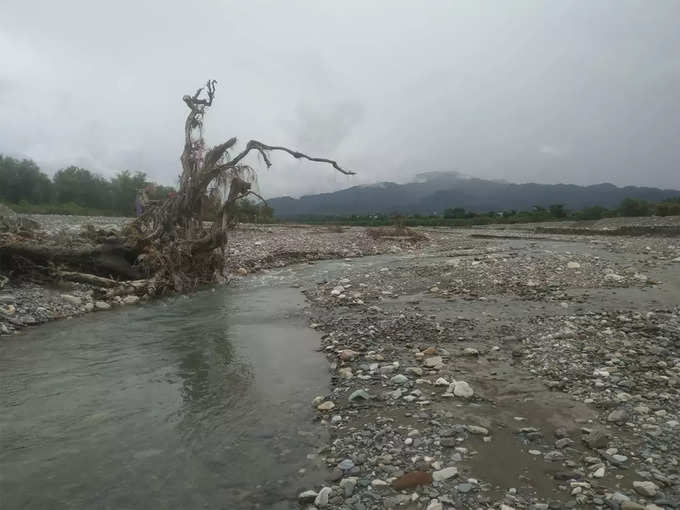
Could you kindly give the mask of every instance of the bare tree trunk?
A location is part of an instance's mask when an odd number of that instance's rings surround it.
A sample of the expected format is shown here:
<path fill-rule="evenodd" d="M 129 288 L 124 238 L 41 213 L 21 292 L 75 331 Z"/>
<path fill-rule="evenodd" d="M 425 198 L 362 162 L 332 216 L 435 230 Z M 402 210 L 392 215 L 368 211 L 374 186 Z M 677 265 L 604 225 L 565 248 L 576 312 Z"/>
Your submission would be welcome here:
<path fill-rule="evenodd" d="M 312 157 L 286 147 L 269 145 L 251 139 L 242 151 L 232 155 L 238 139 L 233 138 L 206 150 L 202 132 L 204 117 L 215 97 L 215 80 L 210 80 L 191 96 L 185 95 L 182 99 L 189 109 L 184 128 L 184 146 L 180 159 L 182 171 L 179 177 L 179 189 L 175 195 L 148 206 L 141 216 L 123 231 L 116 243 L 87 248 L 75 249 L 49 249 L 39 246 L 20 243 L 0 243 L 0 259 L 16 270 L 24 265 L 22 261 L 35 268 L 49 268 L 50 273 L 111 286 L 110 279 L 137 279 L 144 276 L 150 282 L 147 290 L 151 293 L 186 290 L 222 277 L 226 263 L 225 255 L 229 229 L 235 224 L 234 210 L 237 202 L 251 195 L 263 199 L 250 188 L 256 175 L 255 170 L 245 162 L 251 152 L 259 153 L 267 166 L 272 166 L 269 154 L 273 151 L 283 152 L 295 158 L 329 164 L 338 172 L 348 175 L 355 173 L 343 169 L 334 160 Z M 211 196 L 226 197 L 221 200 L 216 219 L 209 226 L 202 222 L 202 203 Z M 108 280 L 97 280 L 101 276 Z"/>

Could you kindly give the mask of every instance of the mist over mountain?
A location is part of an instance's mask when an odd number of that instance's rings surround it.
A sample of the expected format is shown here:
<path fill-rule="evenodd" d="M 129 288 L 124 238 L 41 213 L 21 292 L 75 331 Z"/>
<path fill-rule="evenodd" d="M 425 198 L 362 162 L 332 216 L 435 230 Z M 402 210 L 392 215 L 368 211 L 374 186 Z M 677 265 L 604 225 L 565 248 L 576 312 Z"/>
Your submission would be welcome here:
<path fill-rule="evenodd" d="M 278 197 L 267 201 L 279 218 L 293 218 L 298 216 L 367 214 L 376 213 L 428 214 L 441 213 L 447 208 L 460 207 L 473 212 L 482 212 L 508 210 L 525 210 L 537 205 L 563 204 L 570 209 L 578 209 L 598 205 L 610 208 L 617 206 L 625 198 L 629 197 L 655 201 L 661 201 L 680 194 L 678 190 L 631 186 L 619 187 L 609 183 L 586 186 L 563 184 L 544 184 L 530 183 L 518 184 L 474 178 L 455 172 L 427 172 L 416 175 L 414 182 L 403 184 L 384 182 L 353 187 L 335 192 L 303 196 L 298 199 L 287 197 Z"/>

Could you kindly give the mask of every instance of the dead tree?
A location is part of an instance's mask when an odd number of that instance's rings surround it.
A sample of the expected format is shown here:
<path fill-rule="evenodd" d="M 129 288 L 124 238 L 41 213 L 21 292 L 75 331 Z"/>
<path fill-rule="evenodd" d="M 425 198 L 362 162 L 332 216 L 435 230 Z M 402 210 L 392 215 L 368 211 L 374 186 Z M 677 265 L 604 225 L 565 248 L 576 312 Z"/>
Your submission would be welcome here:
<path fill-rule="evenodd" d="M 210 80 L 191 96 L 185 95 L 182 99 L 189 109 L 184 128 L 184 147 L 180 158 L 182 170 L 176 195 L 150 207 L 127 229 L 128 240 L 134 242 L 140 254 L 140 264 L 151 278 L 155 292 L 171 289 L 180 291 L 220 277 L 225 269 L 228 231 L 234 224 L 234 207 L 236 202 L 252 195 L 262 198 L 251 189 L 256 172 L 245 160 L 251 152 L 260 155 L 267 167 L 271 166 L 270 152 L 282 151 L 295 158 L 330 164 L 336 171 L 348 175 L 354 175 L 331 159 L 312 157 L 286 147 L 269 145 L 251 139 L 242 151 L 235 152 L 237 141 L 235 137 L 206 150 L 203 134 L 203 124 L 206 111 L 214 102 L 216 81 Z M 217 216 L 211 224 L 206 225 L 201 219 L 201 204 L 207 196 L 222 196 Z"/>
<path fill-rule="evenodd" d="M 223 278 L 227 259 L 226 249 L 229 229 L 234 226 L 235 203 L 251 195 L 263 199 L 251 189 L 256 173 L 246 158 L 252 153 L 261 156 L 267 167 L 271 166 L 270 152 L 283 152 L 295 158 L 329 164 L 338 172 L 348 175 L 355 173 L 341 168 L 334 160 L 312 157 L 286 147 L 269 145 L 251 139 L 240 152 L 236 152 L 237 139 L 233 138 L 206 150 L 203 134 L 204 116 L 214 101 L 216 81 L 210 80 L 191 96 L 185 95 L 182 99 L 189 109 L 184 128 L 185 136 L 183 150 L 180 159 L 182 167 L 177 193 L 159 202 L 150 204 L 139 218 L 119 234 L 89 232 L 89 241 L 95 245 L 56 249 L 26 240 L 12 237 L 0 238 L 0 262 L 14 270 L 36 269 L 53 277 L 92 282 L 107 281 L 105 287 L 111 287 L 114 281 L 145 278 L 149 281 L 144 291 L 154 295 L 168 291 L 182 291 Z M 208 197 L 220 199 L 216 219 L 207 223 L 202 221 L 202 205 Z"/>
<path fill-rule="evenodd" d="M 257 173 L 246 161 L 251 152 L 261 156 L 267 167 L 271 166 L 270 152 L 283 152 L 295 158 L 330 164 L 338 172 L 348 175 L 355 173 L 341 168 L 334 160 L 312 157 L 286 147 L 269 145 L 251 139 L 240 152 L 236 152 L 237 139 L 233 138 L 206 150 L 203 134 L 204 116 L 214 101 L 216 81 L 210 80 L 191 96 L 185 95 L 182 99 L 189 109 L 184 128 L 185 135 L 184 146 L 180 159 L 182 167 L 177 193 L 157 203 L 150 204 L 140 217 L 117 236 L 107 233 L 99 238 L 92 238 L 98 243 L 94 248 L 64 249 L 55 250 L 41 246 L 12 242 L 0 243 L 0 261 L 20 261 L 21 265 L 49 270 L 50 274 L 66 274 L 73 280 L 75 271 L 84 274 L 81 279 L 94 275 L 102 277 L 128 280 L 132 277 L 146 277 L 149 282 L 146 292 L 154 294 L 170 291 L 183 291 L 221 278 L 225 269 L 228 231 L 234 224 L 234 210 L 236 202 L 252 195 L 262 198 L 250 188 Z M 217 217 L 210 223 L 203 222 L 201 215 L 202 204 L 207 197 L 220 197 Z"/>

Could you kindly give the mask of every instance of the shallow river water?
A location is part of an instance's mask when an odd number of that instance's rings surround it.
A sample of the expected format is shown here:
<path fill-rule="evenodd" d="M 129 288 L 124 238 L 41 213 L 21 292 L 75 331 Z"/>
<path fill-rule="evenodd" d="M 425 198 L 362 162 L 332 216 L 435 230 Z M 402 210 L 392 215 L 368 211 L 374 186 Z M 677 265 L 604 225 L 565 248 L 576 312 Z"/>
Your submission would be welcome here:
<path fill-rule="evenodd" d="M 314 424 L 310 400 L 329 389 L 328 366 L 318 349 L 320 340 L 303 313 L 304 297 L 292 282 L 317 280 L 341 272 L 346 262 L 334 261 L 282 270 L 244 280 L 240 285 L 95 314 L 52 323 L 0 340 L 0 507 L 4 509 L 129 508 L 293 508 L 297 490 L 314 486 L 325 474 L 307 458 L 323 443 L 322 428 Z"/>

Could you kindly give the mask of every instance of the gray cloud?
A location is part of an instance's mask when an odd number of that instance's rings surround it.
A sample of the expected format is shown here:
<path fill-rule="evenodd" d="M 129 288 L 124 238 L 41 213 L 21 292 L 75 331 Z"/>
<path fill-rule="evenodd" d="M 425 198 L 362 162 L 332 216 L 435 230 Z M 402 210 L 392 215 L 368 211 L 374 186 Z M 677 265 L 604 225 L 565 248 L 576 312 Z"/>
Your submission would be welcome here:
<path fill-rule="evenodd" d="M 420 172 L 456 170 L 469 175 L 518 181 L 637 184 L 680 188 L 680 30 L 680 4 L 674 0 L 639 1 L 629 0 L 482 3 L 472 0 L 457 2 L 250 2 L 210 1 L 190 10 L 185 1 L 110 1 L 14 2 L 0 9 L 0 153 L 33 158 L 49 172 L 74 162 L 109 176 L 122 169 L 142 170 L 161 182 L 172 183 L 178 173 L 185 110 L 180 97 L 211 77 L 219 80 L 216 102 L 207 119 L 206 137 L 214 144 L 235 134 L 244 142 L 251 137 L 334 158 L 360 173 L 351 180 L 322 167 L 275 156 L 273 169 L 260 172 L 260 188 L 266 196 L 324 191 L 384 180 L 404 182 Z"/>

